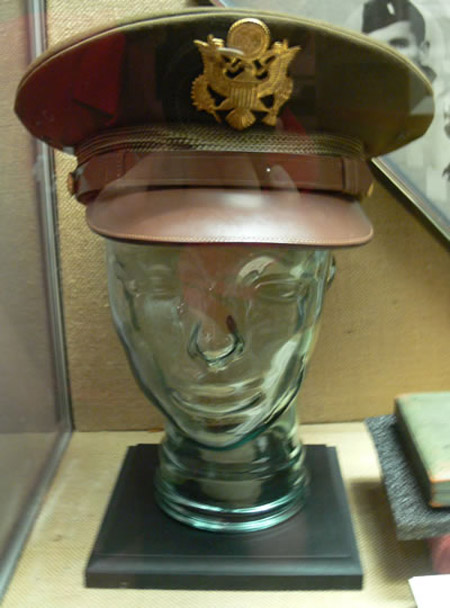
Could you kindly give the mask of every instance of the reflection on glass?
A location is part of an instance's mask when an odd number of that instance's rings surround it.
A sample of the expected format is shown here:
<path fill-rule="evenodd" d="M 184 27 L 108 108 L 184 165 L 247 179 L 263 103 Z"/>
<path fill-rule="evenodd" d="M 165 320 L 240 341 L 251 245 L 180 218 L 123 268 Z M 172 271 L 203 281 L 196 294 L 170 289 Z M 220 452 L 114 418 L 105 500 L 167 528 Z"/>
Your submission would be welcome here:
<path fill-rule="evenodd" d="M 27 12 L 26 3 L 15 0 L 0 3 L 0 46 L 3 59 L 0 68 L 2 87 L 0 123 L 3 147 L 1 183 L 2 202 L 0 214 L 0 436 L 0 600 L 13 573 L 15 566 L 70 435 L 67 386 L 65 381 L 64 350 L 59 302 L 56 241 L 52 228 L 51 184 L 48 152 L 31 140 L 14 115 L 14 90 L 26 65 L 36 53 L 44 34 L 40 29 L 43 10 L 35 9 L 32 14 Z M 29 27 L 33 29 L 33 39 L 30 39 Z"/>
<path fill-rule="evenodd" d="M 253 246 L 161 246 L 108 241 L 109 290 L 113 317 L 138 382 L 145 393 L 167 416 L 166 437 L 160 449 L 160 465 L 156 483 L 157 499 L 164 510 L 174 517 L 191 525 L 214 530 L 253 530 L 273 525 L 297 512 L 303 503 L 307 477 L 303 462 L 304 451 L 297 436 L 296 408 L 293 400 L 299 389 L 315 338 L 325 289 L 331 266 L 329 251 L 311 249 Z"/>

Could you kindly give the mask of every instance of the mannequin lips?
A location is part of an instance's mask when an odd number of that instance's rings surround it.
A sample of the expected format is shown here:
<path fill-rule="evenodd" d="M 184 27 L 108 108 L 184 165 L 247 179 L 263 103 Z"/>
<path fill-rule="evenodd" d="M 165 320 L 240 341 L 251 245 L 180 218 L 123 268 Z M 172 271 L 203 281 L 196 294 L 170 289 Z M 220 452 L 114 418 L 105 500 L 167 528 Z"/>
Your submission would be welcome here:
<path fill-rule="evenodd" d="M 239 398 L 239 394 L 229 392 L 228 396 L 215 397 L 210 394 L 199 394 L 195 392 L 189 392 L 189 399 L 187 399 L 178 391 L 172 389 L 171 394 L 172 399 L 181 410 L 190 415 L 192 414 L 197 415 L 201 414 L 211 416 L 211 415 L 223 417 L 229 414 L 233 415 L 244 412 L 260 404 L 264 398 L 264 394 L 260 392 L 245 395 Z"/>

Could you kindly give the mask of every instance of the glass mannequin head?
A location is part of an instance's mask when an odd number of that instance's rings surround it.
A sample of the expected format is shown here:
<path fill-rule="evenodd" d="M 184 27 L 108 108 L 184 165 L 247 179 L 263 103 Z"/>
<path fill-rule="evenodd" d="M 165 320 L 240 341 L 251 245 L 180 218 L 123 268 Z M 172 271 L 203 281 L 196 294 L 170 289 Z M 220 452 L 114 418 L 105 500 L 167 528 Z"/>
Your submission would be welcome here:
<path fill-rule="evenodd" d="M 298 391 L 315 338 L 325 289 L 331 270 L 331 256 L 327 250 L 267 246 L 193 245 L 150 245 L 109 240 L 107 248 L 109 289 L 113 318 L 138 383 L 148 397 L 184 435 L 202 446 L 210 448 L 230 448 L 256 436 L 284 412 Z"/>

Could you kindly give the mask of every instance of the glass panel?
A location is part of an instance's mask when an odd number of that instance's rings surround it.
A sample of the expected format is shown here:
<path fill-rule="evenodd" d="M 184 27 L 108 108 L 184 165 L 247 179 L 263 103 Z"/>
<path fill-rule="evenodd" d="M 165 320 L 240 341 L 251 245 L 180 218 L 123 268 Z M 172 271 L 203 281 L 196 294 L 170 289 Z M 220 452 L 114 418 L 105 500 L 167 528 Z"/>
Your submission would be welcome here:
<path fill-rule="evenodd" d="M 24 3 L 16 0 L 6 0 L 0 4 L 1 79 L 2 83 L 0 122 L 3 140 L 2 149 L 0 243 L 0 483 L 0 597 L 10 575 L 36 511 L 42 494 L 67 440 L 70 427 L 62 352 L 60 313 L 56 287 L 54 231 L 46 222 L 54 219 L 46 213 L 46 194 L 50 168 L 48 152 L 42 147 L 36 147 L 13 113 L 13 102 L 17 83 L 35 50 L 34 46 L 40 35 L 39 26 L 30 41 L 30 21 Z"/>

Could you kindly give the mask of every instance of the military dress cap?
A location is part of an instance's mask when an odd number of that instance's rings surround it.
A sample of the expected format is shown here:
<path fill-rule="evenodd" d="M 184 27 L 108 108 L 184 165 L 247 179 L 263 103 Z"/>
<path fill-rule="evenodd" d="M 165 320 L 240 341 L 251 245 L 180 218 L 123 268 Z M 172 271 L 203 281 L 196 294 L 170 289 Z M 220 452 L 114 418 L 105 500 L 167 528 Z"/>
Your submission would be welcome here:
<path fill-rule="evenodd" d="M 31 133 L 54 147 L 77 155 L 78 166 L 71 176 L 71 190 L 78 200 L 86 205 L 88 225 L 96 232 L 107 237 L 161 243 L 260 243 L 335 247 L 362 244 L 370 239 L 373 231 L 358 202 L 369 192 L 372 182 L 366 160 L 393 150 L 423 135 L 433 116 L 432 90 L 428 81 L 412 63 L 388 47 L 366 37 L 324 23 L 273 13 L 209 8 L 150 18 L 96 32 L 50 50 L 30 67 L 18 87 L 16 113 Z"/>

